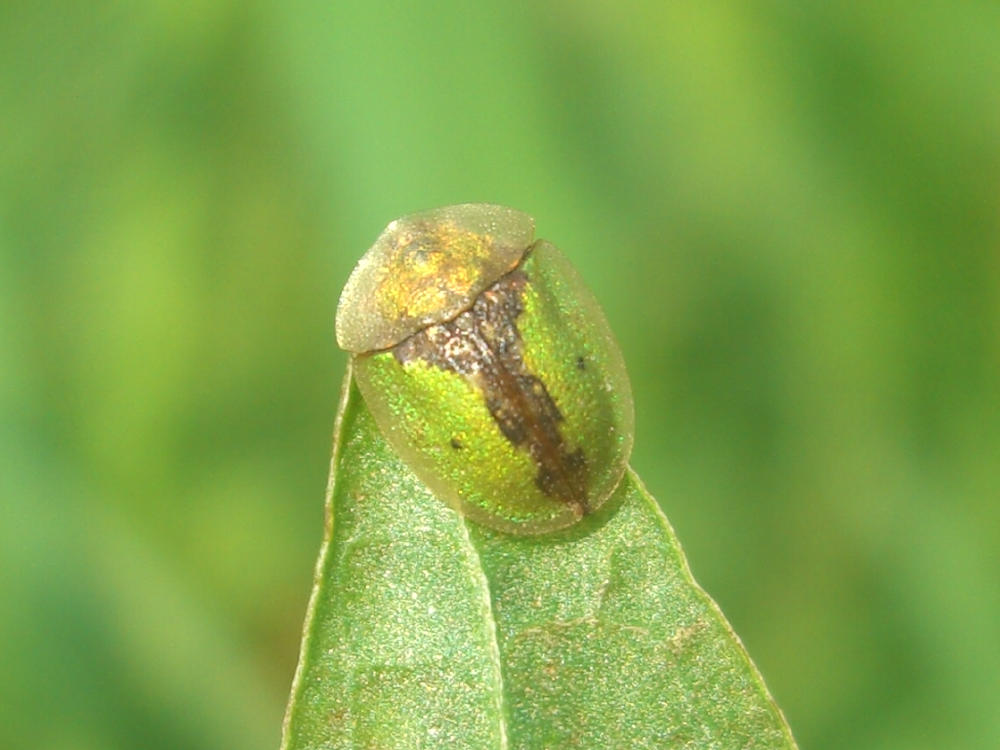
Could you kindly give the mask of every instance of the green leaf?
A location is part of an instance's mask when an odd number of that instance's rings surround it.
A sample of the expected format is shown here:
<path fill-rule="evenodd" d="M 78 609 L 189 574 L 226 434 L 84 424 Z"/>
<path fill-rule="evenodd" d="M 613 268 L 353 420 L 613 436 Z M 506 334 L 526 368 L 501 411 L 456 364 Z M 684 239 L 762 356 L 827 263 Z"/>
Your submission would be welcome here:
<path fill-rule="evenodd" d="M 565 532 L 537 537 L 515 537 L 475 526 L 433 497 L 384 442 L 348 373 L 336 428 L 325 534 L 305 624 L 300 661 L 286 715 L 283 750 L 331 748 L 796 748 L 790 731 L 753 664 L 716 605 L 694 581 L 668 521 L 631 471 L 605 509 Z"/>

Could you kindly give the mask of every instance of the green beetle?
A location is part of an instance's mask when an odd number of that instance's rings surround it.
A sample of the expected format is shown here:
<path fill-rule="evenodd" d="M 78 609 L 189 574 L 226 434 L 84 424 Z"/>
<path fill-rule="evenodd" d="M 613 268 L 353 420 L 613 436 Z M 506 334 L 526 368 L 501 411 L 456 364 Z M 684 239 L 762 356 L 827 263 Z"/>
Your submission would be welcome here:
<path fill-rule="evenodd" d="M 375 421 L 393 448 L 435 494 L 474 521 L 513 534 L 539 534 L 567 527 L 602 505 L 622 480 L 633 442 L 634 411 L 624 361 L 597 302 L 559 250 L 544 240 L 534 241 L 534 220 L 524 213 L 492 204 L 461 204 L 409 216 L 393 221 L 359 262 L 340 297 L 336 327 L 339 346 L 352 353 L 355 379 Z"/>

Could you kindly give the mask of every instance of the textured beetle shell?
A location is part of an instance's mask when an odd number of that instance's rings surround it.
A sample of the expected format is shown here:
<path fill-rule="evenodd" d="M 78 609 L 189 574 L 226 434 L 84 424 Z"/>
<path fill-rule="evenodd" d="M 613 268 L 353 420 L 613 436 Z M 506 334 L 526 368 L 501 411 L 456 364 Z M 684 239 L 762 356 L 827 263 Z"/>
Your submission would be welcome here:
<path fill-rule="evenodd" d="M 569 526 L 600 507 L 619 485 L 631 450 L 634 419 L 630 389 L 621 355 L 598 304 L 564 256 L 552 245 L 540 240 L 522 252 L 518 262 L 473 296 L 460 312 L 419 327 L 392 345 L 354 355 L 354 375 L 373 417 L 395 450 L 435 494 L 477 522 L 511 533 L 538 534 Z M 431 229 L 426 236 L 451 237 Z M 433 215 L 423 214 L 421 221 L 433 223 Z M 434 249 L 447 254 L 447 244 Z"/>

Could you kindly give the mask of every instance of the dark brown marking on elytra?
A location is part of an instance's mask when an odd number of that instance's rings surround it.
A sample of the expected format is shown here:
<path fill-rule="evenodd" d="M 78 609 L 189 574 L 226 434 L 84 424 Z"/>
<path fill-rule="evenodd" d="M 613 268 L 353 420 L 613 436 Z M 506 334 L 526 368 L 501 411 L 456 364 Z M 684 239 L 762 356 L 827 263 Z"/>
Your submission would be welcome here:
<path fill-rule="evenodd" d="M 570 451 L 561 433 L 560 426 L 564 419 L 542 380 L 528 370 L 522 358 L 522 340 L 515 322 L 523 310 L 522 296 L 529 277 L 519 268 L 510 272 L 478 296 L 471 307 L 451 321 L 431 326 L 407 338 L 392 350 L 401 364 L 418 359 L 440 368 L 466 376 L 482 391 L 487 408 L 505 438 L 528 453 L 538 468 L 535 482 L 542 492 L 569 505 L 580 515 L 588 513 L 587 462 L 582 449 Z"/>

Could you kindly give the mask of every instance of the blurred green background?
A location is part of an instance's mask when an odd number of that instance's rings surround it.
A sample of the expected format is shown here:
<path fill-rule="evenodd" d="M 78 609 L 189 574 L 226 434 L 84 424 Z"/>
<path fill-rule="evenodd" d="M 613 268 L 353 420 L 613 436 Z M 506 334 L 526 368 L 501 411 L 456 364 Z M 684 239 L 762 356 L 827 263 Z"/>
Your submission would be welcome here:
<path fill-rule="evenodd" d="M 1000 6 L 992 2 L 857 3 L 543 2 L 516 11 L 507 3 L 293 2 L 5 3 L 0 13 L 0 747 L 75 750 L 106 748 L 276 748 L 320 535 L 330 436 L 344 359 L 332 340 L 334 306 L 351 267 L 390 219 L 415 210 L 462 201 L 502 202 L 535 214 L 540 234 L 566 250 L 602 301 L 630 366 L 639 416 L 634 465 L 671 516 L 701 583 L 717 598 L 764 674 L 804 749 L 1000 747 L 1000 154 Z"/>

